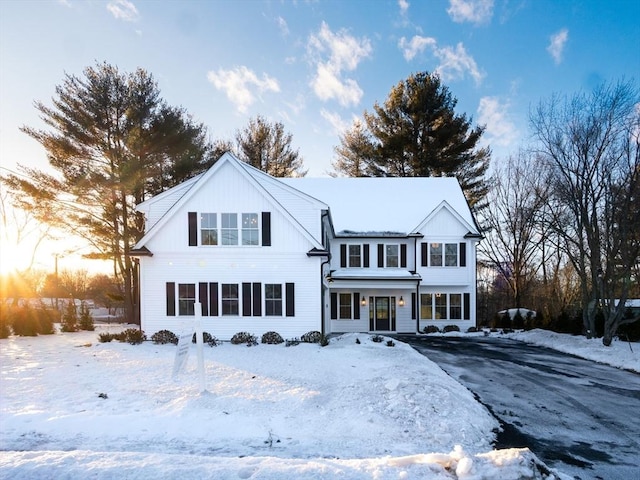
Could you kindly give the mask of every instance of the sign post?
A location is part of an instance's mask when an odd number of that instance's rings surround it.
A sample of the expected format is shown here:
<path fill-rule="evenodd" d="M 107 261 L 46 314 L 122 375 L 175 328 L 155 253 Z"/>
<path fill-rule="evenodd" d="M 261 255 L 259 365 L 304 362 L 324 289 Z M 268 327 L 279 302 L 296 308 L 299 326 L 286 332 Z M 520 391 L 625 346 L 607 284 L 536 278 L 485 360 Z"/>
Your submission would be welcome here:
<path fill-rule="evenodd" d="M 202 303 L 200 303 L 198 308 L 196 308 L 195 331 L 196 338 L 197 360 L 198 373 L 199 375 L 200 391 L 203 392 L 206 390 L 205 380 L 204 359 L 203 344 L 202 315 Z"/>
<path fill-rule="evenodd" d="M 195 308 L 195 319 L 190 329 L 186 332 L 180 335 L 177 347 L 173 370 L 173 376 L 174 378 L 184 370 L 187 362 L 194 332 L 195 332 L 197 357 L 197 365 L 199 380 L 200 392 L 206 391 L 205 377 L 203 344 L 202 313 L 202 304 L 200 303 L 198 308 Z"/>

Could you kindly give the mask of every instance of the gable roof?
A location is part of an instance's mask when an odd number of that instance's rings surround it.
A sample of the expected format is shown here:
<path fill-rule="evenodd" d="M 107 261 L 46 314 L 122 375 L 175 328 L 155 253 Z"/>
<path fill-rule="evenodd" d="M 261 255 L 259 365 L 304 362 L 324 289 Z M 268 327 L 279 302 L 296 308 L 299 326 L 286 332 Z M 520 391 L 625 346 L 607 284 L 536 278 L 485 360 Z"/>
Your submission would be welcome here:
<path fill-rule="evenodd" d="M 472 214 L 457 179 L 450 177 L 376 177 L 342 178 L 304 178 L 277 179 L 329 204 L 334 227 L 337 234 L 342 235 L 356 232 L 374 235 L 396 234 L 405 235 L 416 232 L 424 224 L 424 220 L 441 208 L 447 208 L 474 234 L 479 233 Z"/>
<path fill-rule="evenodd" d="M 300 231 L 312 244 L 314 248 L 323 249 L 321 242 L 310 234 L 279 200 L 288 199 L 288 202 L 304 200 L 313 204 L 322 209 L 329 208 L 324 204 L 304 193 L 283 184 L 277 185 L 278 180 L 238 159 L 231 154 L 227 152 L 207 171 L 160 194 L 138 205 L 135 209 L 146 213 L 153 204 L 163 209 L 158 219 L 135 245 L 134 249 L 139 250 L 145 248 L 145 244 L 157 234 L 178 209 L 182 206 L 198 191 L 202 188 L 212 176 L 226 164 L 230 164 L 242 174 L 259 190 L 268 198 L 270 198 L 277 210 L 296 226 Z M 280 195 L 282 189 L 286 189 L 290 195 Z M 171 200 L 168 202 L 162 202 L 163 199 Z"/>

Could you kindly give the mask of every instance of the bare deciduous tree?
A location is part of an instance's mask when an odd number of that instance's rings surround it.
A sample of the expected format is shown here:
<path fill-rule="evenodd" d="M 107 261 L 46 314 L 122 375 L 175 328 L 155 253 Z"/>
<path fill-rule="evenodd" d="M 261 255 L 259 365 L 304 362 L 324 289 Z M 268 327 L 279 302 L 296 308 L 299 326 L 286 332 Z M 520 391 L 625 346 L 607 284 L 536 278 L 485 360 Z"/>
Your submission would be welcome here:
<path fill-rule="evenodd" d="M 630 275 L 638 261 L 637 241 L 633 242 L 633 233 L 640 230 L 638 214 L 621 216 L 621 212 L 632 213 L 632 206 L 624 203 L 637 196 L 638 143 L 639 91 L 632 82 L 619 82 L 614 84 L 603 84 L 590 93 L 579 93 L 570 98 L 554 95 L 550 100 L 541 102 L 531 115 L 531 124 L 538 141 L 537 151 L 546 161 L 552 173 L 550 185 L 549 212 L 550 226 L 555 229 L 561 241 L 559 245 L 567 256 L 580 279 L 581 303 L 583 307 L 583 324 L 588 337 L 595 335 L 595 322 L 596 308 L 601 301 L 606 301 L 604 344 L 609 344 L 621 317 L 629 289 Z"/>

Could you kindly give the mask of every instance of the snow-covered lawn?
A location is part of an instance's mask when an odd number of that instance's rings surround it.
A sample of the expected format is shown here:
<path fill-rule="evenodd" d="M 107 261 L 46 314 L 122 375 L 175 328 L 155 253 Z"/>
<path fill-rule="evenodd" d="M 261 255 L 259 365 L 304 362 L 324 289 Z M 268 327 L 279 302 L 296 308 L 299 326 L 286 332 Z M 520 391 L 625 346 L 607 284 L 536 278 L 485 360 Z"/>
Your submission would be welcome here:
<path fill-rule="evenodd" d="M 56 478 L 129 479 L 181 478 L 186 479 L 307 479 L 330 478 L 353 479 L 485 479 L 556 478 L 545 474 L 546 468 L 526 449 L 491 451 L 497 423 L 469 392 L 429 360 L 399 341 L 393 347 L 373 342 L 368 334 L 350 334 L 332 339 L 329 347 L 307 344 L 292 346 L 276 345 L 204 347 L 207 391 L 200 392 L 194 345 L 185 372 L 173 379 L 171 375 L 176 349 L 173 345 L 98 343 L 98 332 L 120 330 L 121 326 L 103 325 L 95 332 L 78 332 L 31 338 L 13 337 L 0 341 L 0 477 L 32 479 Z"/>

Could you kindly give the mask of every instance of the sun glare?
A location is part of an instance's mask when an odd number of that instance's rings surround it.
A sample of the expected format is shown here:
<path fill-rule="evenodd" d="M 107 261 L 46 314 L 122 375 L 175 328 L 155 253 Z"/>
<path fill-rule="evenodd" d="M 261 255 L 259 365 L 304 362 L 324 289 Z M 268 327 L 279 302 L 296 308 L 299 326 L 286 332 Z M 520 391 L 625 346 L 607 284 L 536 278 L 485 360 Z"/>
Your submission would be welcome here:
<path fill-rule="evenodd" d="M 29 252 L 20 249 L 20 247 L 16 245 L 12 245 L 8 243 L 2 242 L 0 245 L 0 274 L 6 274 L 22 270 L 28 267 L 31 260 L 31 256 Z"/>

